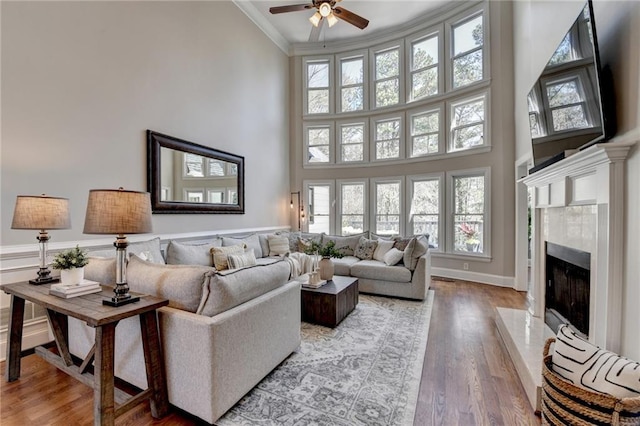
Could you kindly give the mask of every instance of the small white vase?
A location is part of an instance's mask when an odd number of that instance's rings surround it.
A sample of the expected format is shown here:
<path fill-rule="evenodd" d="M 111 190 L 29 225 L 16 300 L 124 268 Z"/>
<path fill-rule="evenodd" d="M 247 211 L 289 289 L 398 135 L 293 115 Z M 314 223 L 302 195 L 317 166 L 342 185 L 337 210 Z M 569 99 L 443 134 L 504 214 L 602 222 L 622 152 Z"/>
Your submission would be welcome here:
<path fill-rule="evenodd" d="M 323 258 L 319 261 L 319 265 L 320 279 L 323 280 L 332 280 L 334 273 L 334 266 L 331 258 Z"/>
<path fill-rule="evenodd" d="M 77 268 L 65 269 L 61 270 L 61 283 L 65 285 L 78 285 L 83 281 L 84 277 L 84 267 Z"/>

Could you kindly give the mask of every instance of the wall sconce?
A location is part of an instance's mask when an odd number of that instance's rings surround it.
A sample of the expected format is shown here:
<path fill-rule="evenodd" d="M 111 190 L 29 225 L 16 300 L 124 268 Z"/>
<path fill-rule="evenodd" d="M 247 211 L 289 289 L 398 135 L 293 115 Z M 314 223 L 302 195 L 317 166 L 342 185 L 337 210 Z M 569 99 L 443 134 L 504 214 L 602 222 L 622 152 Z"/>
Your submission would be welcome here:
<path fill-rule="evenodd" d="M 291 197 L 290 206 L 292 210 L 294 205 L 293 203 L 293 199 L 294 195 L 297 196 L 298 208 L 298 229 L 301 230 L 301 222 L 304 222 L 305 217 L 304 208 L 301 197 L 301 192 L 299 191 L 295 191 L 297 192 L 291 192 Z"/>
<path fill-rule="evenodd" d="M 40 232 L 37 238 L 39 242 L 39 258 L 40 262 L 38 274 L 38 278 L 29 281 L 29 283 L 38 285 L 51 283 L 60 281 L 59 279 L 51 277 L 47 262 L 47 245 L 50 238 L 48 234 L 47 230 L 58 229 L 66 229 L 70 228 L 69 200 L 65 198 L 50 197 L 43 194 L 40 196 L 18 196 L 16 202 L 11 229 L 39 230 Z"/>

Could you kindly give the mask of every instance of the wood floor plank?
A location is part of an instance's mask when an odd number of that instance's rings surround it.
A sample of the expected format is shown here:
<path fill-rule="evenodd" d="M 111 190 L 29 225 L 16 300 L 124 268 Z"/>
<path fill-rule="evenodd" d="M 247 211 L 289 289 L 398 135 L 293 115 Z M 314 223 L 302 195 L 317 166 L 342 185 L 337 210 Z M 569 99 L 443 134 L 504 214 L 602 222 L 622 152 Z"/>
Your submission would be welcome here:
<path fill-rule="evenodd" d="M 534 414 L 495 325 L 495 308 L 499 306 L 520 309 L 527 308 L 525 295 L 510 289 L 468 282 L 435 279 L 431 287 L 435 292 L 435 297 L 414 426 L 451 425 L 471 426 L 476 425 L 540 425 L 540 418 Z M 93 390 L 34 355 L 22 359 L 20 380 L 10 383 L 0 379 L 0 422 L 1 426 L 43 425 L 64 426 L 93 424 Z M 173 407 L 169 415 L 161 420 L 152 419 L 149 403 L 145 402 L 116 420 L 117 426 L 176 425 L 202 425 L 199 420 Z M 0 368 L 6 368 L 3 361 Z"/>

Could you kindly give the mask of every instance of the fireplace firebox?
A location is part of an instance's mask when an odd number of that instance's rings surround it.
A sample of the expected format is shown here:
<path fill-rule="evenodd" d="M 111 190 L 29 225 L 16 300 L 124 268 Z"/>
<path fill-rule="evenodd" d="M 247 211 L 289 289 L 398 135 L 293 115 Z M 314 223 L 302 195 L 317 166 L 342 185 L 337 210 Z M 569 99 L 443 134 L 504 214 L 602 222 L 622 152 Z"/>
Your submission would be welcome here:
<path fill-rule="evenodd" d="M 545 321 L 555 333 L 561 324 L 569 324 L 586 338 L 589 337 L 590 272 L 590 253 L 552 243 L 546 242 L 546 278 L 545 307 Z"/>

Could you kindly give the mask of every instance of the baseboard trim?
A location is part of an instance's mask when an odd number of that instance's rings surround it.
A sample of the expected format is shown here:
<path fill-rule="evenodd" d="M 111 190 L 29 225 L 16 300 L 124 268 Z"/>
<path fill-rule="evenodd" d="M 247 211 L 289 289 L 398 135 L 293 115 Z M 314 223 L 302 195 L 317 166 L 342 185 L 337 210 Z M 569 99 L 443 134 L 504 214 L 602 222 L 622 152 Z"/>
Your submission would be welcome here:
<path fill-rule="evenodd" d="M 446 268 L 436 267 L 431 267 L 431 275 L 438 276 L 459 280 L 470 281 L 502 287 L 515 288 L 515 277 L 508 277 L 481 273 L 470 271 L 464 271 Z"/>
<path fill-rule="evenodd" d="M 38 319 L 30 321 L 24 324 L 23 332 L 22 349 L 23 351 L 49 342 L 53 339 L 49 331 L 48 322 L 44 316 Z M 7 334 L 7 328 L 5 327 L 0 333 L 0 361 L 6 361 Z"/>

